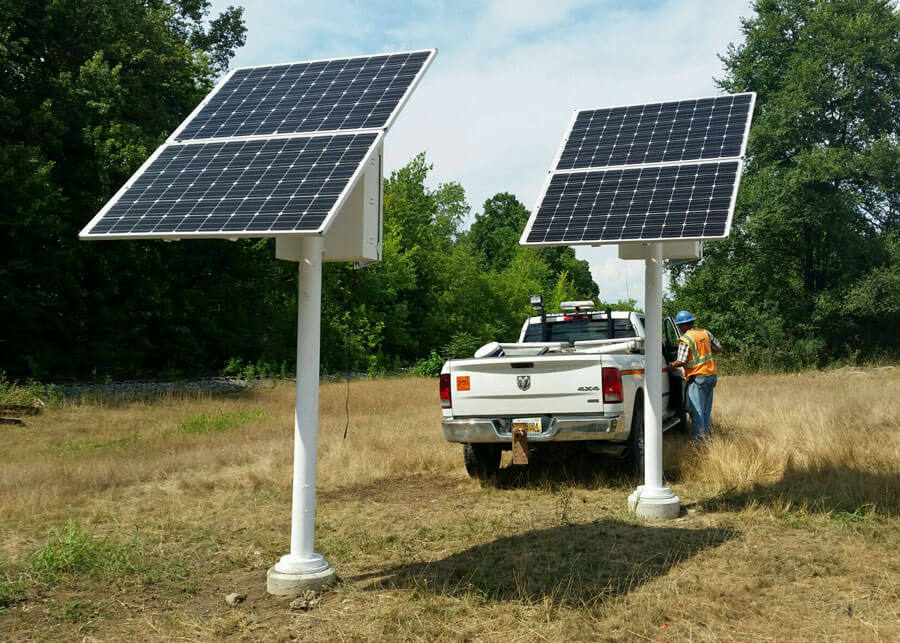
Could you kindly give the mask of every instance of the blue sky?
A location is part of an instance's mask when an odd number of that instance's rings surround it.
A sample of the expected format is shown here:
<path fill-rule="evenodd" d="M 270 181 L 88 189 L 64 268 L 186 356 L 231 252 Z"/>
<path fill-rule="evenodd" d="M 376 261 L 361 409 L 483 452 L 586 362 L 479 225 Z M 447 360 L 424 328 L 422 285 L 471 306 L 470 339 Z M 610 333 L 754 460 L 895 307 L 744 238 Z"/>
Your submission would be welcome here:
<path fill-rule="evenodd" d="M 740 17 L 751 14 L 749 0 L 534 1 L 530 0 L 371 2 L 344 0 L 213 0 L 213 13 L 233 4 L 244 6 L 248 35 L 231 66 L 245 66 L 435 47 L 439 55 L 390 131 L 385 144 L 385 172 L 392 171 L 423 150 L 434 167 L 430 184 L 457 181 L 464 187 L 474 216 L 486 199 L 499 192 L 512 192 L 531 210 L 575 109 L 712 95 L 717 93 L 713 80 L 723 72 L 717 54 L 724 53 L 729 42 L 740 41 Z M 619 261 L 615 245 L 597 248 L 579 247 L 576 255 L 589 261 L 603 300 L 615 300 L 631 296 L 643 304 L 643 263 Z"/>

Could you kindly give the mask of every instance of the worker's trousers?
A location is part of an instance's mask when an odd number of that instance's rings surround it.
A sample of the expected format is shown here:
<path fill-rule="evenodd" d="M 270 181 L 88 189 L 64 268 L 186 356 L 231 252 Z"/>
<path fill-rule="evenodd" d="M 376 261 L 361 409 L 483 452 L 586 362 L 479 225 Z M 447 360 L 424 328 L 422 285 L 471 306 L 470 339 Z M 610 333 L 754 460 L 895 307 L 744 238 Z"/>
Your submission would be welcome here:
<path fill-rule="evenodd" d="M 705 441 L 710 435 L 710 421 L 714 390 L 718 377 L 714 374 L 705 376 L 697 376 L 688 382 L 687 391 L 688 410 L 692 419 L 693 429 L 692 439 L 697 442 Z"/>

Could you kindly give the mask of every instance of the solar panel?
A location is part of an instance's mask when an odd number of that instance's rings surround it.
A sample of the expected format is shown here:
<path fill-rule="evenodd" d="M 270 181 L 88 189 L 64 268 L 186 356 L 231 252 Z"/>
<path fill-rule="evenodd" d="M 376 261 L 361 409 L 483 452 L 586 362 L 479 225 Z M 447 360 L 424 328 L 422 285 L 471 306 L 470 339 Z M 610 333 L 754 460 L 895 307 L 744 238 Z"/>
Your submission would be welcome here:
<path fill-rule="evenodd" d="M 725 236 L 729 211 L 736 193 L 740 161 L 695 164 L 663 165 L 554 174 L 536 214 L 528 238 L 531 243 L 553 243 L 612 242 L 653 239 L 677 239 Z"/>
<path fill-rule="evenodd" d="M 741 156 L 753 95 L 746 93 L 707 98 L 579 111 L 556 166 L 556 170 L 589 168 L 662 162 L 676 162 Z"/>
<path fill-rule="evenodd" d="M 344 135 L 227 141 L 188 145 L 171 145 L 164 148 L 93 227 L 91 235 L 121 236 L 223 232 L 317 232 L 380 135 L 374 132 Z"/>
<path fill-rule="evenodd" d="M 611 243 L 634 241 L 696 240 L 725 238 L 729 233 L 756 94 L 744 93 L 716 97 L 578 111 L 520 241 L 521 245 L 569 245 Z"/>
<path fill-rule="evenodd" d="M 225 79 L 207 101 L 174 135 L 177 140 L 186 140 L 274 134 L 386 128 L 390 119 L 434 54 L 434 49 L 412 52 L 238 69 Z"/>
<path fill-rule="evenodd" d="M 360 181 L 365 163 L 379 154 L 383 136 L 437 51 L 431 50 L 409 52 L 238 69 L 228 74 L 162 146 L 141 167 L 79 234 L 85 239 L 211 237 L 256 237 L 291 234 L 324 234 L 355 184 Z"/>

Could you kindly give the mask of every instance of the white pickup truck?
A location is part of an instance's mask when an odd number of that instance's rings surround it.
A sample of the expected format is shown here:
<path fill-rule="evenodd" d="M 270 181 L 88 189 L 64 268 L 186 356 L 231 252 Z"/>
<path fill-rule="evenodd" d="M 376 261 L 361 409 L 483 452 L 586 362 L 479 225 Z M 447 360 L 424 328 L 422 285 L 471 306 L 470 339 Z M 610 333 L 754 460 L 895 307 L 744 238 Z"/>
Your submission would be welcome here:
<path fill-rule="evenodd" d="M 533 296 L 531 305 L 542 314 L 525 320 L 517 344 L 491 343 L 481 348 L 473 359 L 453 359 L 444 364 L 440 377 L 440 395 L 443 413 L 442 431 L 448 441 L 462 444 L 466 470 L 474 478 L 489 478 L 499 470 L 502 450 L 513 450 L 513 463 L 527 463 L 529 457 L 545 449 L 580 447 L 593 452 L 625 458 L 629 469 L 638 476 L 643 471 L 643 436 L 644 332 L 643 315 L 635 312 L 596 311 L 592 302 L 564 302 L 560 314 L 544 314 L 539 296 Z M 662 370 L 663 430 L 684 422 L 682 375 Z M 664 324 L 663 365 L 674 360 L 678 336 L 674 322 L 668 317 Z"/>

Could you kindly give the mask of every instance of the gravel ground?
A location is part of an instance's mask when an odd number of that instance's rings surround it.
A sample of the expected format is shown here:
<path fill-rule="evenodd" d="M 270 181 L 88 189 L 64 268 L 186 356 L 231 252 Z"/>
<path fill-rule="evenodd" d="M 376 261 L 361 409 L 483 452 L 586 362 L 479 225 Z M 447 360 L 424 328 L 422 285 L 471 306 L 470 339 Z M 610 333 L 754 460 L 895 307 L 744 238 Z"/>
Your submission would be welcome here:
<path fill-rule="evenodd" d="M 260 383 L 270 383 L 266 380 L 248 380 L 240 378 L 226 377 L 216 377 L 170 381 L 148 380 L 127 380 L 96 382 L 79 382 L 54 385 L 53 392 L 68 398 L 80 398 L 86 395 L 96 395 L 118 397 L 152 393 L 208 391 L 213 392 L 229 392 L 242 390 Z"/>
<path fill-rule="evenodd" d="M 77 382 L 52 385 L 52 393 L 48 392 L 47 397 L 58 395 L 68 398 L 80 399 L 86 395 L 95 395 L 117 397 L 138 395 L 150 393 L 183 392 L 231 392 L 243 390 L 253 386 L 271 386 L 281 381 L 294 383 L 293 377 L 284 380 L 262 379 L 247 379 L 235 377 L 211 377 L 171 381 L 155 380 L 130 380 Z M 348 378 L 347 373 L 337 375 L 322 375 L 320 382 L 342 381 Z M 349 378 L 354 380 L 368 377 L 365 373 L 350 373 Z"/>

